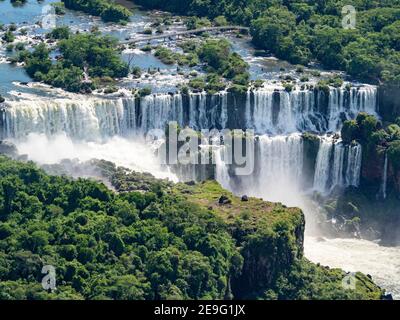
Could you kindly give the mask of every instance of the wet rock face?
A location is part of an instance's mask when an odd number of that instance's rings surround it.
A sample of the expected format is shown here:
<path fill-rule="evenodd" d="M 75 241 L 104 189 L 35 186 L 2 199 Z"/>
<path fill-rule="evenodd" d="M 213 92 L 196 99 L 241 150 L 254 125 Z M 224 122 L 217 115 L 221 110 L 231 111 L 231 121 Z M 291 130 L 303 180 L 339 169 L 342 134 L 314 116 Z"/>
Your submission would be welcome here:
<path fill-rule="evenodd" d="M 392 121 L 396 118 L 400 116 L 400 86 L 381 86 L 378 90 L 378 97 L 379 113 L 384 121 Z"/>
<path fill-rule="evenodd" d="M 363 157 L 361 173 L 361 183 L 362 181 L 361 187 L 372 186 L 376 186 L 377 190 L 375 191 L 378 192 L 379 191 L 379 187 L 382 180 L 384 163 L 384 155 L 377 154 L 376 150 L 371 150 L 367 151 L 366 148 L 363 148 L 364 152 L 363 153 Z"/>

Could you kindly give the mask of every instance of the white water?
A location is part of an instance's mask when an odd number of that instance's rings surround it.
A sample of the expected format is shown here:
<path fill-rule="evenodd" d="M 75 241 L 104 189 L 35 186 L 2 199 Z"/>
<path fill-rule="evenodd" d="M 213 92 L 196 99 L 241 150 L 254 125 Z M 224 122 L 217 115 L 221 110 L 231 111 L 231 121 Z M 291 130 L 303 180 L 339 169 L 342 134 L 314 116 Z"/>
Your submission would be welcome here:
<path fill-rule="evenodd" d="M 260 136 L 255 156 L 259 160 L 255 162 L 255 169 L 250 176 L 235 176 L 235 185 L 228 181 L 234 178 L 228 175 L 228 168 L 221 157 L 217 157 L 216 167 L 218 180 L 224 186 L 229 185 L 236 191 L 245 192 L 250 189 L 258 196 L 268 194 L 268 201 L 282 201 L 282 195 L 298 193 L 302 194 L 306 192 L 305 182 L 307 178 L 304 172 L 304 163 L 305 155 L 302 134 L 296 133 L 291 135 L 277 136 Z M 346 146 L 339 140 L 335 140 L 330 136 L 320 137 L 320 146 L 316 161 L 315 171 L 312 190 L 326 194 L 336 187 L 358 186 L 360 177 L 362 149 L 360 145 Z"/>
<path fill-rule="evenodd" d="M 275 91 L 276 87 L 270 87 L 248 92 L 246 104 L 246 121 L 247 127 L 255 129 L 258 134 L 270 133 L 275 134 L 292 133 L 297 131 L 332 132 L 340 130 L 344 118 L 347 119 L 353 119 L 360 112 L 366 112 L 370 114 L 376 114 L 377 96 L 377 91 L 376 87 L 370 86 L 365 86 L 360 88 L 352 88 L 348 91 L 344 88 L 331 88 L 329 92 L 328 102 L 326 107 L 324 107 L 324 95 L 323 91 L 303 90 L 296 89 L 290 93 L 283 90 Z"/>
<path fill-rule="evenodd" d="M 400 299 L 400 247 L 383 247 L 373 242 L 364 240 L 354 239 L 324 239 L 322 242 L 320 238 L 311 237 L 305 237 L 305 256 L 313 262 L 329 266 L 335 268 L 341 268 L 349 272 L 355 272 L 359 271 L 372 276 L 374 281 L 388 292 L 392 293 L 395 299 Z"/>
<path fill-rule="evenodd" d="M 226 127 L 227 121 L 227 92 L 222 92 L 209 97 L 204 93 L 194 93 L 189 95 L 188 120 L 184 119 L 183 95 L 179 94 L 156 94 L 138 98 L 131 96 L 108 99 L 100 97 L 73 95 L 68 98 L 62 98 L 52 99 L 27 95 L 22 100 L 8 101 L 6 110 L 2 113 L 2 138 L 21 138 L 33 132 L 46 134 L 48 136 L 64 132 L 69 136 L 77 139 L 90 140 L 117 135 L 125 135 L 129 133 L 145 134 L 152 129 L 165 129 L 166 124 L 170 121 L 175 121 L 181 126 L 188 125 L 195 129 L 206 129 L 218 126 Z"/>
<path fill-rule="evenodd" d="M 127 105 L 127 109 L 124 108 L 124 104 L 122 99 L 109 100 L 96 98 L 85 98 L 80 96 L 80 98 L 74 99 L 43 99 L 16 101 L 9 102 L 10 107 L 3 114 L 3 136 L 7 138 L 22 138 L 31 133 L 41 133 L 51 136 L 57 134 L 64 133 L 71 137 L 84 140 L 90 140 L 97 139 L 103 136 L 110 136 L 124 133 L 128 128 L 128 123 L 135 122 L 134 102 Z"/>
<path fill-rule="evenodd" d="M 388 167 L 388 156 L 386 151 L 385 155 L 383 171 L 382 178 L 381 191 L 382 199 L 385 200 L 387 196 L 387 185 Z"/>
<path fill-rule="evenodd" d="M 74 141 L 65 134 L 58 134 L 50 138 L 42 134 L 32 134 L 28 135 L 26 139 L 14 140 L 13 143 L 15 143 L 20 154 L 27 154 L 29 159 L 40 164 L 56 164 L 65 159 L 77 159 L 83 162 L 93 159 L 101 159 L 113 162 L 117 165 L 122 166 L 140 172 L 148 172 L 160 179 L 168 178 L 175 182 L 178 180 L 176 176 L 162 168 L 148 144 L 141 140 L 137 139 L 132 140 L 120 137 L 113 137 L 104 141 L 100 142 L 83 141 L 79 142 Z"/>
<path fill-rule="evenodd" d="M 338 186 L 342 187 L 353 186 L 357 187 L 359 184 L 362 160 L 362 150 L 361 145 L 344 146 L 340 140 L 335 140 L 331 137 L 325 137 L 321 139 L 321 143 L 317 157 L 314 179 L 314 190 L 318 191 L 325 194 L 330 192 L 334 187 Z"/>
<path fill-rule="evenodd" d="M 221 92 L 211 96 L 201 93 L 190 93 L 187 106 L 184 102 L 184 96 L 180 94 L 154 94 L 139 99 L 130 95 L 108 99 L 100 97 L 72 95 L 68 98 L 51 99 L 29 95 L 25 95 L 7 103 L 8 107 L 2 114 L 2 138 L 19 138 L 33 132 L 45 134 L 49 136 L 63 132 L 72 137 L 86 140 L 115 135 L 125 135 L 132 132 L 144 134 L 153 129 L 164 129 L 168 121 L 176 121 L 181 126 L 189 125 L 193 129 L 227 128 L 229 115 L 227 92 Z M 354 118 L 361 110 L 375 115 L 376 107 L 376 87 L 367 86 L 359 88 L 352 88 L 349 92 L 344 89 L 331 89 L 327 111 L 318 97 L 323 93 L 310 90 L 304 91 L 296 90 L 290 93 L 283 91 L 274 92 L 274 87 L 248 92 L 245 106 L 244 119 L 238 119 L 237 125 L 253 129 L 259 133 L 285 134 L 301 131 L 314 131 L 318 132 L 335 131 L 340 128 L 343 118 Z"/>

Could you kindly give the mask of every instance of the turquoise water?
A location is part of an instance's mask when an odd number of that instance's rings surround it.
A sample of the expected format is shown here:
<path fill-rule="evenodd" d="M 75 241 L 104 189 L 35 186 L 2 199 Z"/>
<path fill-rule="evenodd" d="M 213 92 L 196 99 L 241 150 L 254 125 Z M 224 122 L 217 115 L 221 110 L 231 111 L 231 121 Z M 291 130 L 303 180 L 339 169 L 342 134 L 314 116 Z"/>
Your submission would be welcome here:
<path fill-rule="evenodd" d="M 47 0 L 40 2 L 33 0 L 28 0 L 24 5 L 18 6 L 12 5 L 9 0 L 0 2 L 0 23 L 5 24 L 15 23 L 18 24 L 30 24 L 34 23 L 36 19 L 42 15 L 42 11 L 44 6 L 60 1 L 54 0 Z"/>
<path fill-rule="evenodd" d="M 121 26 L 109 23 L 103 23 L 99 18 L 86 15 L 79 12 L 66 10 L 66 14 L 61 16 L 56 16 L 56 26 L 66 25 L 70 27 L 73 32 L 79 31 L 88 32 L 94 27 L 98 27 L 102 33 L 124 40 L 133 36 L 144 30 L 145 27 L 150 24 L 152 18 L 137 10 L 133 14 L 127 26 Z M 18 6 L 13 6 L 9 0 L 0 2 L 0 24 L 8 25 L 14 22 L 18 28 L 26 28 L 29 39 L 35 36 L 42 36 L 51 30 L 40 27 L 40 22 L 42 22 L 51 3 L 59 2 L 56 0 L 48 0 L 40 2 L 36 0 L 28 0 L 24 5 Z M 41 94 L 46 94 L 37 89 L 35 90 L 25 86 L 16 86 L 14 82 L 29 82 L 33 80 L 27 75 L 22 67 L 9 65 L 3 61 L 0 65 L 0 94 L 4 96 L 10 96 L 10 91 L 20 91 Z M 144 70 L 160 70 L 165 73 L 172 74 L 176 71 L 176 66 L 169 66 L 164 64 L 151 54 L 142 52 L 136 53 L 133 56 L 132 65 L 138 66 Z M 5 52 L 5 45 L 0 46 L 0 57 L 10 57 L 13 53 Z M 128 87 L 141 85 L 132 80 L 132 83 L 125 83 L 122 85 Z M 122 58 L 127 61 L 131 59 L 131 54 L 123 54 Z M 14 34 L 19 35 L 19 30 Z M 166 90 L 172 89 L 170 88 L 163 88 Z"/>

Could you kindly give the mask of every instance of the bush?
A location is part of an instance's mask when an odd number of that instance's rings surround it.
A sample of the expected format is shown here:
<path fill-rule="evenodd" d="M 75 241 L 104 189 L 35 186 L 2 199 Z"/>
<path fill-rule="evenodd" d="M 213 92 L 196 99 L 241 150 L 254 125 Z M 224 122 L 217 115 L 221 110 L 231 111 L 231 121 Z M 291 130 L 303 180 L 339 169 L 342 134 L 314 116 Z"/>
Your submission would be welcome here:
<path fill-rule="evenodd" d="M 48 37 L 46 38 L 54 39 L 58 40 L 67 39 L 71 36 L 71 32 L 69 27 L 65 26 L 60 26 L 62 27 L 57 27 L 52 30 L 51 32 L 46 35 Z"/>
<path fill-rule="evenodd" d="M 73 10 L 78 10 L 92 15 L 99 16 L 106 22 L 113 22 L 126 23 L 129 19 L 131 15 L 131 12 L 123 6 L 110 1 L 104 0 L 87 1 L 85 0 L 62 0 L 66 8 Z"/>
<path fill-rule="evenodd" d="M 14 33 L 13 35 L 12 31 L 8 30 L 2 37 L 2 40 L 8 43 L 10 43 L 14 42 L 15 38 Z"/>
<path fill-rule="evenodd" d="M 138 93 L 140 97 L 144 97 L 152 94 L 152 88 L 150 87 L 143 87 L 145 88 L 141 88 Z"/>
<path fill-rule="evenodd" d="M 354 140 L 358 139 L 359 137 L 359 128 L 356 121 L 354 120 L 348 120 L 344 122 L 341 132 L 341 136 L 344 143 L 350 143 Z"/>

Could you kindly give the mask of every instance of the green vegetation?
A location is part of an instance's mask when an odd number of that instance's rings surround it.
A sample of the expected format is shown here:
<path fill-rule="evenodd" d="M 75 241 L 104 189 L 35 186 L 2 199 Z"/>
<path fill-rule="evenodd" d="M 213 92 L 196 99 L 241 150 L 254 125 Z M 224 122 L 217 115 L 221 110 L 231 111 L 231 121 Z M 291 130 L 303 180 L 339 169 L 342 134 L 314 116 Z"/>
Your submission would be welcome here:
<path fill-rule="evenodd" d="M 71 35 L 71 30 L 66 26 L 62 26 L 54 28 L 50 33 L 49 33 L 45 36 L 49 39 L 60 40 L 64 39 L 68 39 Z"/>
<path fill-rule="evenodd" d="M 362 145 L 362 161 L 361 184 L 359 188 L 355 189 L 351 188 L 343 194 L 335 195 L 327 200 L 326 208 L 329 214 L 341 217 L 345 216 L 349 220 L 356 218 L 360 219 L 359 223 L 361 230 L 367 234 L 374 230 L 380 235 L 372 234 L 371 238 L 380 238 L 385 244 L 398 245 L 398 208 L 400 204 L 398 196 L 400 189 L 400 182 L 398 173 L 400 172 L 400 117 L 393 122 L 380 122 L 375 116 L 364 113 L 360 113 L 355 120 L 345 121 L 341 133 L 344 143 L 350 144 L 356 141 Z M 382 185 L 386 158 L 387 156 L 387 177 L 385 194 L 383 194 Z M 350 223 L 349 233 L 355 232 Z"/>
<path fill-rule="evenodd" d="M 229 41 L 222 39 L 212 39 L 204 42 L 198 50 L 198 54 L 200 59 L 207 64 L 209 70 L 216 73 L 233 82 L 235 84 L 247 86 L 250 76 L 248 72 L 249 65 L 242 59 L 240 55 L 236 53 L 232 53 Z"/>
<path fill-rule="evenodd" d="M 241 259 L 228 232 L 224 229 L 222 221 L 205 209 L 187 202 L 182 197 L 170 195 L 160 182 L 153 181 L 151 188 L 146 194 L 138 192 L 115 194 L 99 183 L 81 179 L 74 181 L 61 177 L 50 177 L 30 164 L 22 164 L 0 158 L 0 197 L 1 201 L 0 228 L 0 299 L 196 299 L 205 298 L 214 299 L 223 298 L 227 287 L 228 277 L 241 269 Z M 57 292 L 49 293 L 41 288 L 41 267 L 47 264 L 55 265 L 57 273 Z"/>
<path fill-rule="evenodd" d="M 6 42 L 6 43 L 10 43 L 14 42 L 15 38 L 15 37 L 12 31 L 10 30 L 9 30 L 2 36 L 2 40 Z"/>
<path fill-rule="evenodd" d="M 92 33 L 90 34 L 79 34 L 71 35 L 67 28 L 61 27 L 52 31 L 48 36 L 55 39 L 63 39 L 58 42 L 57 48 L 61 55 L 54 64 L 50 57 L 50 51 L 45 44 L 40 44 L 36 46 L 33 52 L 21 51 L 17 60 L 25 61 L 25 68 L 28 74 L 37 81 L 41 81 L 56 87 L 59 87 L 72 92 L 85 92 L 94 88 L 105 79 L 112 78 L 112 79 L 124 77 L 128 74 L 128 65 L 122 61 L 117 50 L 117 41 L 112 38 Z"/>
<path fill-rule="evenodd" d="M 108 22 L 113 22 L 126 23 L 129 19 L 131 15 L 130 11 L 121 5 L 117 4 L 113 1 L 101 0 L 62 0 L 66 8 L 73 10 L 77 10 L 82 11 L 88 14 L 101 17 L 103 21 Z"/>
<path fill-rule="evenodd" d="M 144 97 L 150 95 L 151 95 L 152 91 L 152 88 L 150 87 L 143 87 L 145 88 L 141 88 L 138 92 L 138 96 L 140 97 Z"/>
<path fill-rule="evenodd" d="M 170 49 L 162 46 L 160 46 L 156 48 L 155 55 L 158 58 L 164 63 L 168 65 L 175 64 L 176 62 L 179 66 L 183 66 L 186 65 L 190 67 L 198 66 L 199 62 L 198 56 L 194 53 L 182 54 L 174 52 Z"/>
<path fill-rule="evenodd" d="M 353 76 L 366 81 L 376 82 L 380 81 L 400 85 L 400 55 L 399 51 L 400 17 L 400 0 L 375 1 L 361 0 L 339 1 L 335 0 L 319 1 L 299 0 L 251 0 L 247 1 L 231 0 L 211 1 L 189 0 L 183 2 L 179 0 L 164 1 L 158 0 L 138 0 L 135 2 L 150 8 L 159 8 L 179 13 L 215 19 L 223 15 L 231 24 L 241 24 L 251 27 L 251 33 L 255 45 L 293 63 L 306 65 L 315 59 L 321 62 L 328 68 L 340 69 L 346 71 Z M 356 24 L 355 29 L 343 29 L 342 24 L 343 17 L 342 8 L 347 5 L 352 5 L 357 9 Z"/>
<path fill-rule="evenodd" d="M 200 61 L 204 64 L 207 76 L 190 80 L 189 85 L 192 89 L 200 91 L 205 90 L 209 93 L 214 93 L 225 89 L 227 85 L 223 80 L 232 81 L 232 87 L 238 90 L 246 91 L 249 83 L 250 75 L 248 71 L 249 66 L 242 58 L 239 54 L 232 52 L 230 42 L 224 39 L 208 39 L 202 42 L 198 42 L 189 40 L 179 44 L 184 52 L 183 54 L 174 52 L 170 49 L 162 46 L 156 47 L 155 56 L 159 58 L 164 64 L 172 64 L 177 63 L 180 67 L 185 65 L 192 67 L 199 65 Z"/>
<path fill-rule="evenodd" d="M 114 185 L 130 191 L 116 194 L 100 183 L 82 179 L 74 180 L 60 176 L 50 176 L 30 163 L 20 163 L 0 156 L 0 299 L 217 299 L 237 297 L 253 297 L 275 299 L 323 299 L 379 299 L 382 292 L 366 277 L 358 273 L 357 290 L 344 290 L 341 285 L 345 272 L 338 270 L 331 270 L 313 265 L 302 258 L 302 233 L 304 229 L 304 217 L 299 209 L 290 209 L 278 204 L 271 204 L 255 199 L 244 202 L 225 191 L 214 181 L 192 186 L 156 180 L 147 175 L 133 174 L 104 162 L 100 164 Z M 41 286 L 43 265 L 52 265 L 56 268 L 57 290 L 53 292 L 43 290 Z M 219 204 L 218 199 L 223 194 L 231 201 L 227 204 Z"/>
<path fill-rule="evenodd" d="M 211 27 L 212 25 L 211 21 L 206 18 L 190 17 L 189 17 L 186 22 L 186 26 L 188 30 L 193 30 L 202 28 Z"/>
<path fill-rule="evenodd" d="M 364 113 L 360 113 L 355 120 L 349 120 L 345 121 L 341 132 L 343 141 L 346 143 L 349 143 L 354 140 L 366 145 L 373 144 L 384 144 L 392 142 L 395 140 L 400 139 L 400 127 L 396 124 L 392 124 L 387 127 L 386 130 L 382 128 L 382 124 L 375 116 Z"/>

